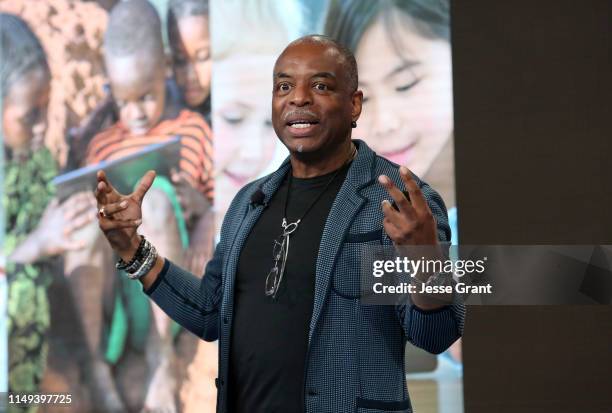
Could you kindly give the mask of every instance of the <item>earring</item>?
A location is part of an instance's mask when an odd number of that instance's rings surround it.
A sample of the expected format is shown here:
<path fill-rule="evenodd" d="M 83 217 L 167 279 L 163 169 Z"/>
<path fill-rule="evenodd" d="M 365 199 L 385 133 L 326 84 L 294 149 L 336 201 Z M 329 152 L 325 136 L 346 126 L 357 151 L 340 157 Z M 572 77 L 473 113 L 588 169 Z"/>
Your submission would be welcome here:
<path fill-rule="evenodd" d="M 352 121 L 351 123 L 351 127 L 354 128 L 358 127 L 357 126 L 357 125 L 356 121 Z"/>

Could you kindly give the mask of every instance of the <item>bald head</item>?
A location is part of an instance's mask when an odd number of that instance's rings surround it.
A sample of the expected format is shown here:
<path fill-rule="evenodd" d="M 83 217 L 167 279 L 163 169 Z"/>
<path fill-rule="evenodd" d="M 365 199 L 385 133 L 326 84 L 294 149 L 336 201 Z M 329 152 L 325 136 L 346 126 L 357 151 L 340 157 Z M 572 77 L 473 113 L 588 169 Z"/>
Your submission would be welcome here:
<path fill-rule="evenodd" d="M 154 7 L 146 0 L 126 0 L 118 3 L 111 11 L 104 41 L 104 47 L 107 60 L 112 58 L 140 55 L 163 61 L 164 57 L 160 17 Z"/>
<path fill-rule="evenodd" d="M 306 44 L 311 44 L 324 46 L 336 52 L 344 68 L 343 72 L 346 76 L 348 89 L 351 93 L 357 90 L 358 86 L 358 73 L 356 60 L 352 52 L 344 46 L 330 37 L 322 35 L 307 35 L 295 40 L 288 45 L 281 54 L 281 56 L 287 51 L 296 46 Z"/>

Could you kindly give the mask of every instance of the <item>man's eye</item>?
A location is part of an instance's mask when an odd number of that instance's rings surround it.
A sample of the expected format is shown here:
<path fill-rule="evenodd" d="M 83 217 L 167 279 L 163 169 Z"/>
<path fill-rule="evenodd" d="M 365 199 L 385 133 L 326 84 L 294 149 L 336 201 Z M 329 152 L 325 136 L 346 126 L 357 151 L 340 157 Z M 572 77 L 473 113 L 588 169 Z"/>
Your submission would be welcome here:
<path fill-rule="evenodd" d="M 328 88 L 326 84 L 321 83 L 317 83 L 316 85 L 315 83 L 315 88 L 320 91 L 324 91 L 328 90 Z"/>
<path fill-rule="evenodd" d="M 290 90 L 290 88 L 289 84 L 285 83 L 282 83 L 278 85 L 278 90 L 284 92 L 286 92 Z"/>

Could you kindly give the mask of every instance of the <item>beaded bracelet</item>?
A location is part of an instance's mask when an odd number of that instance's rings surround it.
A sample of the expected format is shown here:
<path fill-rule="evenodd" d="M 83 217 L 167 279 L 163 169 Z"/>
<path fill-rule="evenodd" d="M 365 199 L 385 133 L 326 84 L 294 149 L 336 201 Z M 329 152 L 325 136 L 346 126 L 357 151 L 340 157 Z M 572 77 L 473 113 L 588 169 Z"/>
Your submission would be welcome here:
<path fill-rule="evenodd" d="M 146 256 L 141 266 L 136 270 L 131 272 L 127 272 L 128 277 L 131 279 L 138 279 L 142 277 L 148 273 L 152 268 L 154 266 L 158 256 L 158 254 L 154 246 L 147 241 L 148 247 Z"/>
<path fill-rule="evenodd" d="M 141 235 L 141 239 L 138 247 L 136 252 L 131 260 L 127 264 L 123 259 L 119 258 L 118 262 L 116 264 L 116 268 L 119 270 L 124 270 L 129 272 L 128 269 L 132 271 L 140 266 L 144 257 L 145 247 L 147 242 L 144 236 Z"/>

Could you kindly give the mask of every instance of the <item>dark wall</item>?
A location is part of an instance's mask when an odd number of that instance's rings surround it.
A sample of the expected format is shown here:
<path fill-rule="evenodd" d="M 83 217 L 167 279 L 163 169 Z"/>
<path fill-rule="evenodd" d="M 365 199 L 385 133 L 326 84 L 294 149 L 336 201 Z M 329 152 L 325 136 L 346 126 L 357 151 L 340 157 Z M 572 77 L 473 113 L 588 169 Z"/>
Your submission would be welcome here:
<path fill-rule="evenodd" d="M 605 0 L 549 0 L 527 1 L 454 0 L 452 4 L 453 69 L 454 73 L 456 179 L 461 244 L 612 244 L 612 2 Z M 464 380 L 466 412 L 611 412 L 612 405 L 612 306 L 566 307 L 469 307 L 464 339 Z"/>

